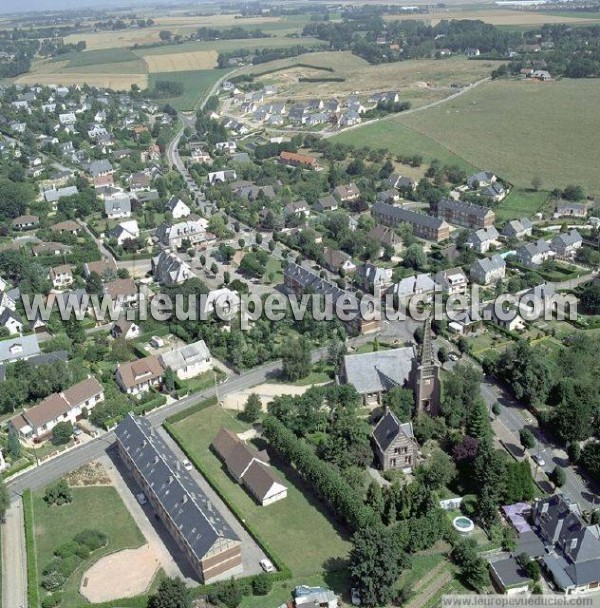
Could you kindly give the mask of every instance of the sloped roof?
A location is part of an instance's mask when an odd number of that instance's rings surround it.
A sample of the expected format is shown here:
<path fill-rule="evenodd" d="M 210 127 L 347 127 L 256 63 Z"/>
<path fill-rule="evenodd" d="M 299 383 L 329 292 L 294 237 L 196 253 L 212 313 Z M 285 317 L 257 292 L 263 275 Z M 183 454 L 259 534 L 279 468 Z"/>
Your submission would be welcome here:
<path fill-rule="evenodd" d="M 411 439 L 414 438 L 411 422 L 401 423 L 393 412 L 389 408 L 377 424 L 373 432 L 373 438 L 384 453 L 400 433 Z"/>

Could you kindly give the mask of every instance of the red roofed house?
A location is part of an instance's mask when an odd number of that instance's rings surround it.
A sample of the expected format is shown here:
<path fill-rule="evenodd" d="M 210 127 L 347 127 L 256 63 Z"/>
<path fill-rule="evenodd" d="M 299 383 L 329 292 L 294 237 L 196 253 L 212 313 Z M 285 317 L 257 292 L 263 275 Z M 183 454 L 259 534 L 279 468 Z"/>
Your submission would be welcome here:
<path fill-rule="evenodd" d="M 287 165 L 295 166 L 299 166 L 316 169 L 316 170 L 320 169 L 319 163 L 315 157 L 286 151 L 281 151 L 279 158 L 280 163 Z"/>

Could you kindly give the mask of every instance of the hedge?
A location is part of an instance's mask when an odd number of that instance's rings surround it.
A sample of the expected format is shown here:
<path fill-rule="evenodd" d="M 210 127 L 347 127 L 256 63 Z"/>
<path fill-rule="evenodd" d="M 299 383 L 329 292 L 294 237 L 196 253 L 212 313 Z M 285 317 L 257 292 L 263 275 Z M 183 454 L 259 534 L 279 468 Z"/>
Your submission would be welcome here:
<path fill-rule="evenodd" d="M 38 574 L 34 530 L 34 523 L 33 500 L 31 490 L 28 489 L 23 492 L 22 498 L 25 532 L 27 567 L 27 586 L 28 604 L 29 608 L 39 608 L 40 603 Z"/>
<path fill-rule="evenodd" d="M 222 490 L 200 461 L 191 454 L 172 426 L 173 423 L 184 419 L 189 415 L 216 403 L 216 397 L 204 401 L 166 420 L 163 427 L 205 479 L 254 540 L 262 549 L 276 567 L 277 572 L 270 574 L 274 581 L 284 581 L 290 579 L 292 575 L 291 571 L 285 563 L 269 546 L 255 529 L 245 519 L 244 515 Z M 213 585 L 204 585 L 192 591 L 197 597 L 206 593 Z M 246 577 L 251 581 L 254 577 Z"/>
<path fill-rule="evenodd" d="M 312 83 L 331 82 L 344 82 L 347 80 L 342 77 L 323 77 L 319 78 L 315 77 L 309 78 L 311 77 L 301 77 L 297 80 L 300 82 Z"/>
<path fill-rule="evenodd" d="M 174 414 L 170 416 L 166 419 L 165 423 L 170 425 L 175 424 L 184 420 L 188 417 L 218 403 L 217 396 L 212 396 L 178 413 Z"/>

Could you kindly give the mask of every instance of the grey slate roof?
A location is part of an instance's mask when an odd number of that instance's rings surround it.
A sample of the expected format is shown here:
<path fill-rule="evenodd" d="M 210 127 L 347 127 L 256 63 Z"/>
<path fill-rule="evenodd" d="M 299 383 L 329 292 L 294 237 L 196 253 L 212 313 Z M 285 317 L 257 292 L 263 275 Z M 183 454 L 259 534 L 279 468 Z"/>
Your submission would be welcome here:
<path fill-rule="evenodd" d="M 531 580 L 523 569 L 518 563 L 514 557 L 509 557 L 491 563 L 490 565 L 505 588 L 524 585 L 532 581 Z"/>
<path fill-rule="evenodd" d="M 576 229 L 573 229 L 568 232 L 558 234 L 552 241 L 552 246 L 555 247 L 557 246 L 562 247 L 568 247 L 578 243 L 582 242 L 582 238 Z"/>
<path fill-rule="evenodd" d="M 479 268 L 482 272 L 486 274 L 493 271 L 498 270 L 506 266 L 504 259 L 499 255 L 495 255 L 490 258 L 486 258 L 480 259 L 473 263 L 471 267 L 471 271 L 472 273 L 474 268 Z"/>
<path fill-rule="evenodd" d="M 175 350 L 163 353 L 160 357 L 164 366 L 169 367 L 174 371 L 181 369 L 207 359 L 210 359 L 211 355 L 209 350 L 203 339 Z"/>
<path fill-rule="evenodd" d="M 192 552 L 198 559 L 202 559 L 220 539 L 240 542 L 238 537 L 193 479 L 188 472 L 178 466 L 178 459 L 154 429 L 148 419 L 130 414 L 116 428 L 117 439 L 126 450 L 133 461 L 139 473 L 151 487 L 155 497 L 170 516 Z"/>
<path fill-rule="evenodd" d="M 439 214 L 441 210 L 446 209 L 463 213 L 468 213 L 474 215 L 478 218 L 482 219 L 491 213 L 495 213 L 490 208 L 464 201 L 447 198 L 444 198 L 439 201 L 437 208 Z"/>
<path fill-rule="evenodd" d="M 20 359 L 27 359 L 32 356 L 40 354 L 40 350 L 37 337 L 36 335 L 25 335 L 1 341 L 0 342 L 0 362 L 8 362 Z"/>
<path fill-rule="evenodd" d="M 401 423 L 391 410 L 387 410 L 383 417 L 379 420 L 373 432 L 373 437 L 383 453 L 390 445 L 400 433 L 411 439 L 415 438 L 411 422 Z"/>
<path fill-rule="evenodd" d="M 386 391 L 395 387 L 403 387 L 408 381 L 415 357 L 413 346 L 385 351 L 377 351 L 369 353 L 350 355 L 344 356 L 344 369 L 347 382 L 354 385 L 357 391 L 362 394 Z"/>
<path fill-rule="evenodd" d="M 408 222 L 436 229 L 447 225 L 444 220 L 431 216 L 381 202 L 377 202 L 372 205 L 372 214 L 381 214 L 391 216 L 396 223 Z"/>

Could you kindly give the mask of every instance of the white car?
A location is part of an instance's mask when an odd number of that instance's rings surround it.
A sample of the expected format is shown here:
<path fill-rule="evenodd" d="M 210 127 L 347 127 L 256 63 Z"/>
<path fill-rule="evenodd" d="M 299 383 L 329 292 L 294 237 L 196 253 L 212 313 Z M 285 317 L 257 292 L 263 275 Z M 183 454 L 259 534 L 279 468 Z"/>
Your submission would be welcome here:
<path fill-rule="evenodd" d="M 536 454 L 534 456 L 533 454 L 533 459 L 540 467 L 544 467 L 546 464 L 546 463 L 542 455 Z"/>
<path fill-rule="evenodd" d="M 357 606 L 361 605 L 361 601 L 360 594 L 359 590 L 356 588 L 352 588 L 351 591 L 351 601 L 352 605 Z"/>
<path fill-rule="evenodd" d="M 184 469 L 187 471 L 191 471 L 193 468 L 193 467 L 189 460 L 185 459 L 184 459 L 182 464 L 183 464 Z"/>
<path fill-rule="evenodd" d="M 147 499 L 144 493 L 143 492 L 136 495 L 136 499 L 137 499 L 140 505 L 144 505 L 147 503 Z"/>
<path fill-rule="evenodd" d="M 264 559 L 259 562 L 262 569 L 267 573 L 275 572 L 275 568 L 272 562 L 268 559 Z"/>
<path fill-rule="evenodd" d="M 459 356 L 455 353 L 450 353 L 448 356 L 449 360 L 453 361 L 457 361 L 459 358 Z"/>

